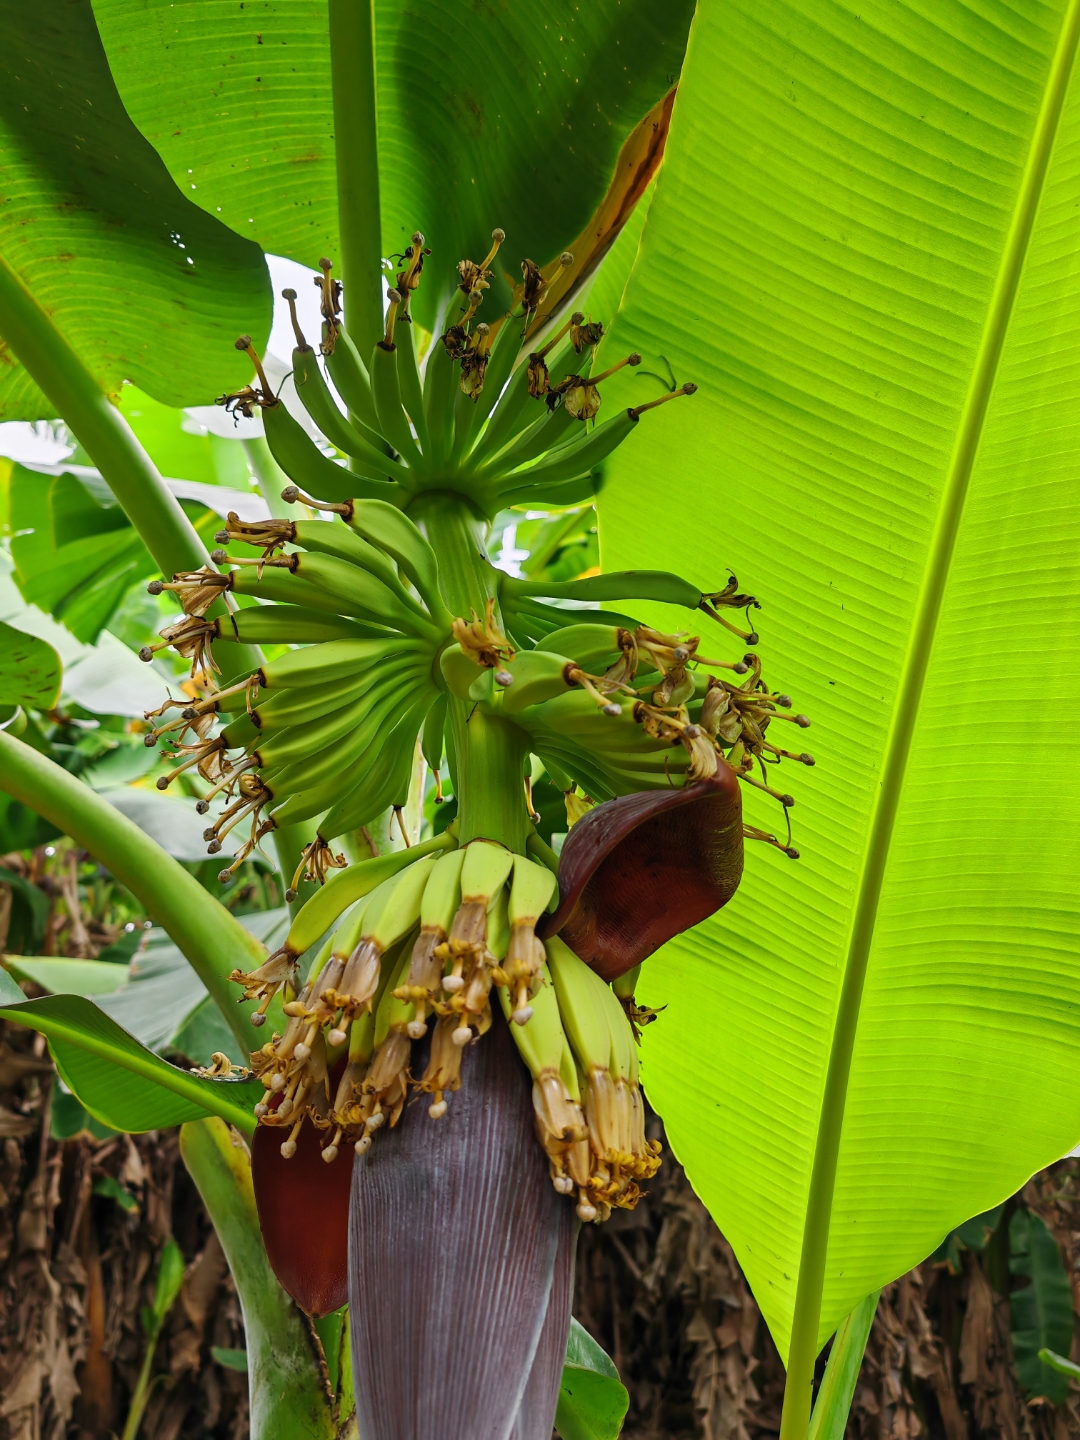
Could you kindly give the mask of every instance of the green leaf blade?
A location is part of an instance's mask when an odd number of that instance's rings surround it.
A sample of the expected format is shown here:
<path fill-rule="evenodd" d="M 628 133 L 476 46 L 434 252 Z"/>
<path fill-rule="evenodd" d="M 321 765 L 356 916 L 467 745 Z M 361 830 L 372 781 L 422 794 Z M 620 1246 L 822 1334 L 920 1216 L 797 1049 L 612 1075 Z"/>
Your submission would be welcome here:
<path fill-rule="evenodd" d="M 1080 102 L 1072 78 L 1051 143 L 1037 139 L 1075 38 L 1076 6 L 976 15 L 961 5 L 842 6 L 703 6 L 692 39 L 666 157 L 614 345 L 670 358 L 677 379 L 697 381 L 699 395 L 656 413 L 612 459 L 599 507 L 605 567 L 654 564 L 659 547 L 692 582 L 713 589 L 731 567 L 766 606 L 757 618 L 766 678 L 811 716 L 816 769 L 791 776 L 799 865 L 751 847 L 743 889 L 725 912 L 645 966 L 641 998 L 670 1008 L 643 1041 L 643 1075 L 678 1155 L 736 1249 L 784 1353 L 802 1267 L 812 1173 L 818 1156 L 818 1230 L 805 1258 L 825 1266 L 818 1344 L 860 1299 L 922 1259 L 958 1222 L 992 1207 L 1075 1143 L 1080 1127 L 1068 1082 L 1077 1040 L 1076 764 L 1056 748 L 1079 698 L 1070 654 L 1080 634 L 1075 474 L 1079 297 L 1072 279 L 1078 248 L 1067 220 L 1080 160 Z M 1022 746 L 994 703 L 1011 656 L 1040 676 L 1040 704 Z M 847 1023 L 849 1047 L 826 1112 L 844 1121 L 832 1162 L 819 1123 L 835 1035 Z M 673 312 L 672 276 L 700 272 L 708 260 L 689 315 Z M 655 482 L 677 455 L 678 509 Z M 747 821 L 775 829 L 779 816 L 747 796 Z M 629 379 L 612 400 L 644 400 L 648 382 Z M 881 824 L 883 786 L 895 813 Z M 1001 286 L 1019 279 L 1011 308 Z M 1017 238 L 1027 204 L 1031 236 Z"/>
<path fill-rule="evenodd" d="M 597 0 L 586 8 L 561 0 L 541 11 L 512 5 L 485 11 L 481 25 L 463 25 L 446 0 L 423 0 L 406 11 L 390 0 L 375 4 L 383 254 L 400 254 L 418 226 L 434 250 L 413 307 L 426 325 L 453 289 L 459 258 L 483 259 L 492 229 L 501 225 L 509 236 L 487 305 L 494 317 L 519 279 L 518 260 L 527 255 L 544 265 L 586 228 L 612 180 L 620 147 L 633 129 L 677 80 L 693 6 L 690 0 L 671 0 L 660 10 L 649 0 Z M 314 266 L 323 253 L 339 261 L 326 0 L 280 0 L 227 13 L 207 3 L 176 10 L 165 0 L 96 0 L 94 8 L 124 102 L 134 120 L 197 203 L 267 249 Z"/>
<path fill-rule="evenodd" d="M 4 200 L 0 215 L 0 251 L 108 391 L 129 377 L 161 401 L 178 406 L 211 402 L 216 391 L 246 382 L 249 370 L 231 346 L 238 332 L 268 333 L 272 300 L 265 264 L 258 248 L 192 202 L 190 181 L 180 189 L 127 115 L 113 82 L 89 4 L 64 6 L 45 19 L 8 0 L 0 11 L 5 39 L 0 65 L 0 145 Z M 49 417 L 55 412 L 19 364 L 5 364 L 0 375 L 0 417 L 7 419 Z"/>
<path fill-rule="evenodd" d="M 51 710 L 59 697 L 62 674 L 62 665 L 56 651 L 45 641 L 23 633 L 0 621 L 0 706 L 21 705 L 28 709 Z"/>
<path fill-rule="evenodd" d="M 0 1016 L 36 1029 L 46 1035 L 59 1075 L 95 1119 L 115 1129 L 136 1133 L 165 1128 L 210 1115 L 220 1116 L 249 1136 L 254 1130 L 253 1105 L 263 1091 L 258 1082 L 213 1080 L 176 1068 L 140 1044 L 90 1000 L 65 993 L 28 1001 L 6 973 L 0 970 Z"/>

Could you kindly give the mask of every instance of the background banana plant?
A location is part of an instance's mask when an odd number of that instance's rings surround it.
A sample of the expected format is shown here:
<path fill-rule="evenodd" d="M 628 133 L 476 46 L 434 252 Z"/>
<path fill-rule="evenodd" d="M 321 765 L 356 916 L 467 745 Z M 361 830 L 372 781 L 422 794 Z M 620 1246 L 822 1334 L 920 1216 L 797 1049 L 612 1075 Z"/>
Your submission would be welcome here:
<path fill-rule="evenodd" d="M 732 904 L 647 963 L 637 999 L 666 1011 L 642 1038 L 642 1077 L 681 1161 L 735 1248 L 789 1368 L 784 1440 L 808 1434 L 814 1357 L 844 1319 L 823 1397 L 844 1412 L 875 1292 L 1080 1139 L 1075 1081 L 1077 696 L 1076 313 L 1077 0 L 1041 6 L 724 4 L 559 7 L 460 24 L 445 5 L 374 6 L 375 91 L 356 80 L 371 59 L 371 18 L 364 5 L 279 3 L 224 14 L 213 6 L 64 1 L 47 22 L 2 6 L 6 202 L 0 213 L 4 418 L 66 417 L 162 569 L 197 566 L 213 529 L 186 513 L 96 395 L 128 378 L 163 404 L 204 404 L 250 377 L 231 340 L 242 331 L 265 341 L 271 297 L 259 248 L 315 266 L 323 254 L 340 256 L 347 286 L 367 255 L 403 252 L 416 223 L 451 264 L 498 225 L 544 263 L 572 249 L 568 288 L 599 265 L 589 308 L 623 302 L 600 364 L 639 350 L 649 363 L 611 379 L 611 406 L 641 403 L 647 369 L 698 383 L 693 411 L 667 407 L 606 463 L 598 506 L 604 567 L 671 568 L 706 590 L 728 566 L 757 598 L 768 661 L 814 721 L 816 763 L 798 793 L 799 864 L 754 853 Z M 196 886 L 161 898 L 167 861 L 66 777 L 3 736 L 3 787 L 99 855 L 174 936 L 213 997 L 239 956 L 263 953 L 243 927 L 220 919 Z M 8 991 L 9 1010 L 45 1031 L 70 1088 L 100 1117 L 133 1130 L 215 1116 L 251 1128 L 217 1081 L 175 1073 L 70 994 L 28 1002 Z M 28 290 L 87 368 L 77 374 L 24 299 Z M 429 327 L 446 295 L 436 282 L 419 292 L 417 318 Z M 372 286 L 354 322 L 374 339 L 382 309 Z M 220 1174 L 222 1143 L 185 1151 Z M 678 630 L 683 615 L 654 606 L 649 622 Z"/>

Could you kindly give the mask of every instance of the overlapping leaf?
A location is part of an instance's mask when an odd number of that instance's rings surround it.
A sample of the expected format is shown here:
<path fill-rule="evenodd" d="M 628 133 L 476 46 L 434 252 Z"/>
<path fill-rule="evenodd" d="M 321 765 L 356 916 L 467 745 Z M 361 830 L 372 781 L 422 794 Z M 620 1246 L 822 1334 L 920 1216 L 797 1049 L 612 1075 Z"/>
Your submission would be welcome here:
<path fill-rule="evenodd" d="M 130 377 L 159 400 L 176 405 L 207 403 L 224 387 L 247 378 L 246 363 L 230 346 L 244 329 L 265 336 L 270 322 L 269 283 L 260 250 L 187 198 L 126 114 L 111 77 L 89 4 L 67 0 L 43 9 L 3 0 L 0 22 L 0 252 L 52 316 L 61 331 L 107 390 Z M 55 412 L 0 341 L 0 419 L 41 418 Z"/>
<path fill-rule="evenodd" d="M 115 1129 L 136 1132 L 166 1127 L 216 1114 L 250 1135 L 255 1123 L 250 1109 L 263 1089 L 257 1082 L 216 1080 L 200 1077 L 170 1064 L 139 1043 L 90 1000 L 72 994 L 59 994 L 28 1001 L 5 971 L 0 971 L 0 1016 L 45 1033 L 63 1081 L 94 1117 Z"/>
<path fill-rule="evenodd" d="M 614 459 L 599 510 L 605 566 L 669 563 L 711 588 L 732 570 L 766 605 L 757 618 L 766 677 L 812 716 L 817 769 L 789 774 L 801 863 L 758 849 L 732 905 L 648 964 L 639 994 L 669 1007 L 645 1035 L 643 1072 L 674 1148 L 737 1252 L 782 1351 L 788 1346 L 815 1158 L 829 1236 L 820 1339 L 864 1296 L 926 1256 L 952 1226 L 1000 1201 L 1080 1138 L 1078 900 L 1080 521 L 1075 482 L 1080 435 L 1080 235 L 1074 222 L 1080 155 L 1080 83 L 1073 75 L 1059 110 L 1055 81 L 1071 74 L 1078 5 L 914 0 L 846 6 L 833 0 L 704 0 L 692 36 L 667 153 L 615 345 L 664 357 L 701 392 L 649 416 Z M 830 1055 L 842 1058 L 841 985 L 867 955 L 865 991 L 847 990 L 858 1020 L 849 1074 L 834 1065 L 835 1094 L 846 1101 L 837 1166 L 819 1124 Z M 748 819 L 774 825 L 780 816 L 748 800 Z M 641 397 L 650 382 L 630 379 L 623 393 Z"/>
<path fill-rule="evenodd" d="M 384 253 L 401 252 L 418 225 L 436 251 L 418 301 L 423 316 L 463 255 L 479 260 L 493 225 L 506 228 L 512 279 L 521 255 L 548 262 L 585 228 L 611 182 L 621 145 L 633 128 L 676 82 L 693 5 L 689 0 L 598 0 L 585 7 L 563 0 L 541 7 L 501 6 L 463 13 L 439 0 L 419 0 L 407 6 L 381 0 L 375 7 Z M 200 0 L 177 9 L 164 0 L 96 0 L 94 9 L 126 109 L 195 201 L 268 250 L 311 264 L 338 251 L 326 0 L 274 0 L 245 8 Z"/>

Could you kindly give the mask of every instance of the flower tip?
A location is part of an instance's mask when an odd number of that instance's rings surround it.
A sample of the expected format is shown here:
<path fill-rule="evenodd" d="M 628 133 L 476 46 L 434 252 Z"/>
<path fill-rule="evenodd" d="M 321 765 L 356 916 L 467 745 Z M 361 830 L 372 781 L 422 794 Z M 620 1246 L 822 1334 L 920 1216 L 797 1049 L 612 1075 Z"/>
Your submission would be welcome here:
<path fill-rule="evenodd" d="M 808 717 L 803 714 L 797 714 L 794 718 L 797 725 L 801 728 L 809 728 L 811 723 Z"/>
<path fill-rule="evenodd" d="M 444 1099 L 431 1104 L 428 1111 L 430 1117 L 435 1120 L 439 1120 L 447 1114 L 448 1104 Z"/>
<path fill-rule="evenodd" d="M 296 1152 L 297 1146 L 295 1141 L 289 1139 L 282 1143 L 280 1150 L 282 1157 L 287 1160 L 293 1158 Z"/>
<path fill-rule="evenodd" d="M 754 646 L 760 643 L 760 638 L 757 632 L 752 631 L 746 636 L 745 643 L 749 646 Z"/>
<path fill-rule="evenodd" d="M 266 1016 L 264 1012 L 257 1011 L 251 1014 L 250 1020 L 252 1025 L 257 1028 L 263 1026 L 266 1022 Z"/>
<path fill-rule="evenodd" d="M 147 663 L 153 660 L 153 651 L 149 644 L 140 648 L 138 654 L 141 661 Z"/>
<path fill-rule="evenodd" d="M 294 1057 L 301 1065 L 310 1057 L 311 1051 L 309 1046 L 301 1042 L 296 1045 L 294 1051 Z"/>
<path fill-rule="evenodd" d="M 418 1020 L 413 1020 L 407 1024 L 406 1029 L 408 1035 L 411 1040 L 421 1040 L 427 1033 L 427 1026 L 425 1022 Z"/>
<path fill-rule="evenodd" d="M 285 892 L 285 899 L 288 904 L 293 903 L 297 898 L 298 893 L 295 889 L 289 888 Z"/>
<path fill-rule="evenodd" d="M 250 335 L 240 335 L 233 344 L 238 351 L 246 351 L 252 344 Z"/>
<path fill-rule="evenodd" d="M 553 1186 L 557 1193 L 565 1195 L 571 1194 L 573 1190 L 573 1180 L 568 1176 L 557 1176 L 552 1179 Z"/>
<path fill-rule="evenodd" d="M 154 580 L 149 583 L 147 587 L 147 593 L 154 596 L 159 595 L 163 592 L 164 584 L 162 580 Z"/>
<path fill-rule="evenodd" d="M 289 485 L 282 490 L 280 498 L 287 503 L 295 503 L 300 494 L 299 488 L 294 485 Z"/>
<path fill-rule="evenodd" d="M 500 227 L 496 227 L 491 234 L 491 239 L 496 243 L 501 245 L 505 241 L 506 235 L 504 230 Z"/>
<path fill-rule="evenodd" d="M 321 1157 L 325 1163 L 330 1163 L 336 1159 L 339 1152 L 337 1144 L 331 1144 L 324 1147 L 321 1152 Z"/>
<path fill-rule="evenodd" d="M 580 1220 L 586 1223 L 594 1221 L 597 1217 L 597 1211 L 595 1207 L 583 1199 L 576 1208 L 576 1212 Z"/>
<path fill-rule="evenodd" d="M 168 786 L 168 777 L 164 776 L 160 776 L 156 782 L 156 789 L 164 791 Z"/>
<path fill-rule="evenodd" d="M 442 987 L 445 992 L 453 994 L 462 989 L 465 983 L 461 976 L 451 974 L 443 978 Z"/>
<path fill-rule="evenodd" d="M 609 702 L 602 707 L 602 713 L 607 716 L 612 717 L 619 717 L 622 713 L 622 707 L 615 702 Z"/>
<path fill-rule="evenodd" d="M 372 1139 L 370 1135 L 366 1134 L 355 1142 L 354 1149 L 356 1155 L 363 1156 L 371 1147 L 372 1143 Z"/>
<path fill-rule="evenodd" d="M 345 1043 L 348 1034 L 343 1030 L 339 1028 L 335 1028 L 327 1033 L 327 1041 L 332 1046 L 338 1046 Z"/>
<path fill-rule="evenodd" d="M 462 1025 L 454 1030 L 451 1037 L 455 1046 L 462 1048 L 471 1041 L 472 1035 L 471 1029 L 466 1025 Z"/>
<path fill-rule="evenodd" d="M 522 1026 L 526 1024 L 532 1018 L 533 1012 L 533 1007 L 529 1006 L 523 1006 L 513 1012 L 512 1018 L 515 1024 Z"/>

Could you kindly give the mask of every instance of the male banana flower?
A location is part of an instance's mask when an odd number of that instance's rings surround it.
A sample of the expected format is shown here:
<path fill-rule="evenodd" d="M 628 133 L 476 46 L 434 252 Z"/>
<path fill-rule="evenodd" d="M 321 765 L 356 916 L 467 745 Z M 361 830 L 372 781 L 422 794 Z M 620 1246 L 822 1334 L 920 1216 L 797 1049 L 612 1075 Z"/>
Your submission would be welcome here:
<path fill-rule="evenodd" d="M 526 258 L 513 310 L 485 321 L 479 315 L 504 234 L 497 229 L 483 262 L 460 261 L 460 287 L 423 358 L 409 306 L 430 251 L 416 232 L 388 292 L 385 333 L 370 355 L 361 355 L 341 318 L 341 288 L 324 260 L 319 285 L 324 323 L 318 351 L 295 322 L 294 378 L 301 404 L 348 466 L 328 457 L 272 391 L 247 336 L 254 382 L 220 403 L 245 416 L 261 412 L 269 445 L 291 482 L 283 498 L 306 507 L 295 520 L 227 521 L 211 568 L 159 580 L 185 611 L 161 636 L 192 662 L 191 696 L 156 711 L 147 744 L 169 743 L 179 773 L 201 775 L 210 853 L 239 825 L 248 835 L 223 879 L 277 826 L 318 820 L 291 888 L 305 876 L 321 886 L 296 915 L 284 945 L 253 971 L 234 974 L 259 1039 L 276 996 L 285 1020 L 251 1055 L 263 1091 L 253 1152 L 255 1187 L 269 1256 L 286 1289 L 313 1315 L 350 1301 L 360 1429 L 366 1440 L 548 1440 L 567 1334 L 575 1227 L 634 1206 L 661 1159 L 647 1135 L 637 1064 L 638 1027 L 653 1016 L 633 1002 L 635 968 L 667 939 L 725 905 L 741 879 L 745 836 L 795 855 L 786 818 L 794 799 L 769 783 L 769 767 L 785 758 L 814 763 L 773 743 L 781 722 L 809 724 L 763 681 L 755 634 L 723 613 L 757 606 L 733 579 L 708 593 L 667 572 L 623 572 L 558 583 L 505 576 L 486 560 L 486 529 L 501 508 L 581 504 L 595 493 L 597 468 L 653 408 L 695 391 L 689 382 L 599 420 L 609 379 L 641 356 L 595 367 L 603 325 L 577 310 L 562 322 L 545 312 L 546 289 L 572 256 L 542 269 Z M 349 865 L 334 844 L 409 801 L 418 743 L 438 787 L 447 768 L 459 813 L 447 832 L 402 851 Z M 666 634 L 609 605 L 676 604 L 740 643 L 732 658 L 708 658 L 696 633 Z M 560 864 L 535 832 L 527 780 L 536 759 L 566 794 L 570 831 Z M 279 647 L 257 672 L 222 687 L 215 659 L 231 641 Z M 784 837 L 742 823 L 743 786 L 774 796 L 785 814 Z M 230 613 L 205 618 L 220 597 Z"/>

